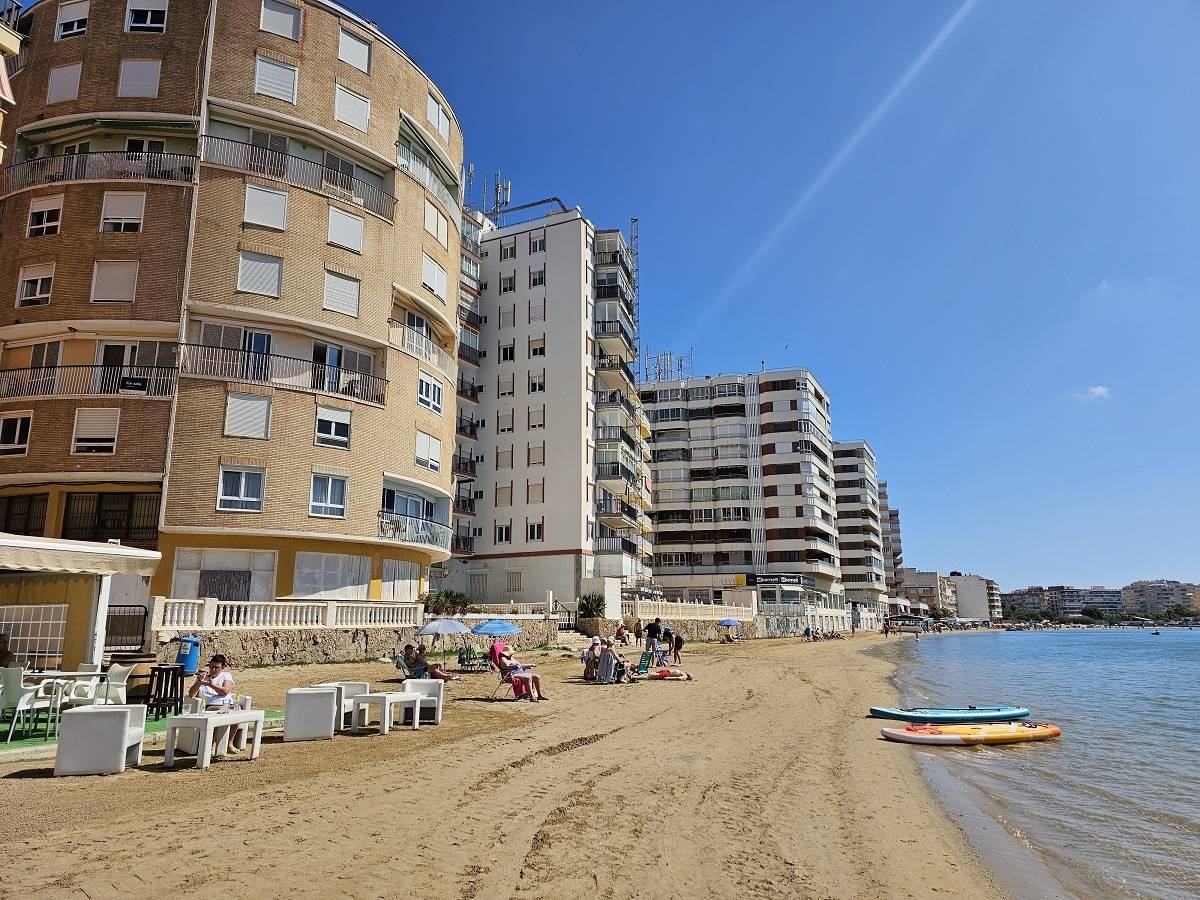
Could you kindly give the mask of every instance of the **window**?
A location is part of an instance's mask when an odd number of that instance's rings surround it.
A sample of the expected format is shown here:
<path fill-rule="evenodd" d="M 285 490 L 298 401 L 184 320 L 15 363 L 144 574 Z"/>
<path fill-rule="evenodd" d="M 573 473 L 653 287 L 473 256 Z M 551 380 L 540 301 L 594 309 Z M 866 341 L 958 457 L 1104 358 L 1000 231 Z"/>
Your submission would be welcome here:
<path fill-rule="evenodd" d="M 324 517 L 344 518 L 346 509 L 347 477 L 323 474 L 313 474 L 311 483 L 310 506 L 310 515 Z"/>
<path fill-rule="evenodd" d="M 296 93 L 299 70 L 295 67 L 256 55 L 254 93 L 272 97 L 294 104 L 297 100 Z"/>
<path fill-rule="evenodd" d="M 152 541 L 158 538 L 158 519 L 161 497 L 158 493 L 115 493 L 71 492 L 66 495 L 61 537 L 76 540 L 105 541 L 112 539 L 127 541 Z"/>
<path fill-rule="evenodd" d="M 33 536 L 43 536 L 48 496 L 47 493 L 37 494 L 11 495 L 0 497 L 0 531 Z"/>
<path fill-rule="evenodd" d="M 529 339 L 529 358 L 541 357 L 545 357 L 545 338 Z"/>
<path fill-rule="evenodd" d="M 495 539 L 494 544 L 511 543 L 511 524 L 495 524 Z"/>
<path fill-rule="evenodd" d="M 499 346 L 499 362 L 509 362 L 515 360 L 515 343 L 510 343 L 508 344 Z"/>
<path fill-rule="evenodd" d="M 276 297 L 280 296 L 283 259 L 278 257 L 247 251 L 241 251 L 239 261 L 238 290 L 246 292 Z"/>
<path fill-rule="evenodd" d="M 224 435 L 231 436 L 265 439 L 269 437 L 269 428 L 271 408 L 271 397 L 266 395 L 230 393 L 227 398 L 224 427 Z"/>
<path fill-rule="evenodd" d="M 448 223 L 446 218 L 430 200 L 426 199 L 424 210 L 424 224 L 425 230 L 436 238 L 443 247 L 448 247 Z"/>
<path fill-rule="evenodd" d="M 335 119 L 365 133 L 368 129 L 370 110 L 370 100 L 338 84 L 335 88 Z"/>
<path fill-rule="evenodd" d="M 545 457 L 545 442 L 528 445 L 527 452 L 527 464 L 531 466 L 538 465 L 544 465 Z"/>
<path fill-rule="evenodd" d="M 265 474 L 264 470 L 256 468 L 237 468 L 221 466 L 220 470 L 218 502 L 216 507 L 221 510 L 234 511 L 250 511 L 261 512 L 263 507 L 264 486 Z"/>
<path fill-rule="evenodd" d="M 326 269 L 325 278 L 323 308 L 351 316 L 358 317 L 361 287 L 360 280 Z"/>
<path fill-rule="evenodd" d="M 437 99 L 431 94 L 429 94 L 427 104 L 427 120 L 434 125 L 441 137 L 448 142 L 450 138 L 450 130 L 449 117 Z"/>
<path fill-rule="evenodd" d="M 120 64 L 117 97 L 157 97 L 161 70 L 161 59 L 122 59 Z"/>
<path fill-rule="evenodd" d="M 116 444 L 119 422 L 120 410 L 116 408 L 76 408 L 72 447 L 72 454 L 115 454 Z"/>
<path fill-rule="evenodd" d="M 515 291 L 515 275 L 506 276 L 502 275 L 500 278 L 500 294 L 509 293 Z"/>
<path fill-rule="evenodd" d="M 515 396 L 515 375 L 510 374 L 506 376 L 498 376 L 497 395 L 501 397 L 511 396 Z"/>
<path fill-rule="evenodd" d="M 530 287 L 537 287 L 545 285 L 545 273 L 544 269 L 540 269 L 536 270 L 531 270 L 529 280 Z"/>
<path fill-rule="evenodd" d="M 84 35 L 87 29 L 90 4 L 89 0 L 79 0 L 79 2 L 62 3 L 59 7 L 57 13 L 55 36 L 55 40 Z"/>
<path fill-rule="evenodd" d="M 423 254 L 422 259 L 423 263 L 422 278 L 422 284 L 444 302 L 446 302 L 447 294 L 447 274 L 443 268 L 427 255 Z"/>
<path fill-rule="evenodd" d="M 130 192 L 106 191 L 103 196 L 101 226 L 101 231 L 105 233 L 136 233 L 142 231 L 146 194 L 142 192 Z"/>
<path fill-rule="evenodd" d="M 520 593 L 522 590 L 522 571 L 506 571 L 506 591 L 509 593 Z"/>
<path fill-rule="evenodd" d="M 544 502 L 544 480 L 540 480 L 535 482 L 527 482 L 527 503 L 532 504 L 540 504 Z"/>
<path fill-rule="evenodd" d="M 91 298 L 92 302 L 133 302 L 135 298 L 138 267 L 137 261 L 97 261 L 94 266 Z"/>
<path fill-rule="evenodd" d="M 165 33 L 168 0 L 128 0 L 125 31 L 135 33 Z"/>
<path fill-rule="evenodd" d="M 502 413 L 497 414 L 497 433 L 511 433 L 514 429 L 514 412 Z"/>
<path fill-rule="evenodd" d="M 296 552 L 292 596 L 298 598 L 329 600 L 366 601 L 371 578 L 372 560 L 370 556 L 328 553 Z"/>
<path fill-rule="evenodd" d="M 338 59 L 351 65 L 365 73 L 370 73 L 371 46 L 369 42 L 343 28 L 340 32 L 339 43 Z"/>
<path fill-rule="evenodd" d="M 363 233 L 364 221 L 362 217 L 347 212 L 331 205 L 328 216 L 328 243 L 361 253 L 363 246 Z"/>
<path fill-rule="evenodd" d="M 289 195 L 287 191 L 270 188 L 254 184 L 246 184 L 245 191 L 243 221 L 280 230 L 286 229 Z"/>
<path fill-rule="evenodd" d="M 529 240 L 529 250 L 530 254 L 537 253 L 545 251 L 545 235 L 536 237 L 532 235 Z"/>
<path fill-rule="evenodd" d="M 27 237 L 46 236 L 58 234 L 61 221 L 61 216 L 64 196 L 61 194 L 44 197 L 33 198 L 30 203 L 27 232 Z"/>
<path fill-rule="evenodd" d="M 29 434 L 33 413 L 23 412 L 14 414 L 5 414 L 0 417 L 0 456 L 25 456 L 28 450 Z"/>
<path fill-rule="evenodd" d="M 316 445 L 345 449 L 350 449 L 351 410 L 318 406 L 316 412 L 316 432 L 315 441 Z"/>
<path fill-rule="evenodd" d="M 81 70 L 81 63 L 52 68 L 49 73 L 46 101 L 49 104 L 73 100 L 77 99 Z"/>
<path fill-rule="evenodd" d="M 516 255 L 515 240 L 511 243 L 507 244 L 502 243 L 500 249 L 501 251 L 500 260 L 503 261 L 511 259 L 515 259 Z"/>
<path fill-rule="evenodd" d="M 495 501 L 494 505 L 497 507 L 507 507 L 512 505 L 512 485 L 511 482 L 507 484 L 495 486 Z"/>
<path fill-rule="evenodd" d="M 418 404 L 440 414 L 442 411 L 443 385 L 441 381 L 420 369 L 418 385 Z"/>
<path fill-rule="evenodd" d="M 534 522 L 529 522 L 527 526 L 527 537 L 529 542 L 540 542 L 544 540 L 544 522 L 541 520 Z"/>
<path fill-rule="evenodd" d="M 301 15 L 301 10 L 297 7 L 279 0 L 263 0 L 260 18 L 260 30 L 265 31 L 298 41 L 300 33 Z"/>
<path fill-rule="evenodd" d="M 530 324 L 539 321 L 545 321 L 545 313 L 546 305 L 544 300 L 538 303 L 530 302 L 528 310 L 528 320 Z"/>
<path fill-rule="evenodd" d="M 544 373 L 531 373 L 529 376 L 529 385 L 528 390 L 531 394 L 545 391 L 545 374 Z"/>
<path fill-rule="evenodd" d="M 496 453 L 496 470 L 513 468 L 513 464 L 514 458 L 513 449 L 510 447 L 506 449 L 497 448 Z"/>
<path fill-rule="evenodd" d="M 49 304 L 53 285 L 54 264 L 21 267 L 19 274 L 17 307 L 29 307 Z"/>
<path fill-rule="evenodd" d="M 441 468 L 441 440 L 419 430 L 416 436 L 416 464 L 433 472 L 438 472 Z"/>
<path fill-rule="evenodd" d="M 528 425 L 529 429 L 539 429 L 545 427 L 545 407 L 543 407 L 528 410 Z"/>

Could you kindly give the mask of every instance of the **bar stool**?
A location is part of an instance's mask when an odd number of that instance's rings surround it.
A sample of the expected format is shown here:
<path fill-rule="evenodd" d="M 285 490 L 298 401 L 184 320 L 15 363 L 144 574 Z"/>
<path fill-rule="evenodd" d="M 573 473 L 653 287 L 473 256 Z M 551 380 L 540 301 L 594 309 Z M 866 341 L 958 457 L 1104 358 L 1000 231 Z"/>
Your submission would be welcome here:
<path fill-rule="evenodd" d="M 156 721 L 166 714 L 181 715 L 183 704 L 183 686 L 184 682 L 183 667 L 177 664 L 151 666 L 147 688 L 146 705 Z"/>

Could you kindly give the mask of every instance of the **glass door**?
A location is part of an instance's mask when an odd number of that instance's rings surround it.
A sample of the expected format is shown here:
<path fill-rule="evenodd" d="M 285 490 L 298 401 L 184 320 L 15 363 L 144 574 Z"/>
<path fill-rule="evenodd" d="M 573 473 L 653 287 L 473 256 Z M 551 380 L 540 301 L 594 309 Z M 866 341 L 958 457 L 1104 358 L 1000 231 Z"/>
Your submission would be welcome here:
<path fill-rule="evenodd" d="M 338 393 L 342 360 L 342 348 L 336 345 L 314 342 L 313 357 L 312 388 L 333 393 Z"/>
<path fill-rule="evenodd" d="M 29 375 L 29 395 L 34 396 L 44 396 L 54 394 L 57 388 L 61 342 L 54 341 L 33 345 L 32 350 L 31 365 Z"/>
<path fill-rule="evenodd" d="M 87 178 L 87 172 L 90 149 L 90 140 L 67 145 L 63 147 L 63 176 L 65 180 L 80 180 Z"/>
<path fill-rule="evenodd" d="M 252 380 L 263 382 L 270 381 L 272 376 L 271 355 L 272 337 L 271 333 L 247 330 L 243 334 L 243 349 L 246 354 L 246 377 Z"/>
<path fill-rule="evenodd" d="M 130 373 L 130 368 L 135 364 L 137 344 L 113 343 L 106 343 L 101 344 L 99 366 L 96 370 L 93 384 L 96 394 L 118 394 L 122 377 Z"/>

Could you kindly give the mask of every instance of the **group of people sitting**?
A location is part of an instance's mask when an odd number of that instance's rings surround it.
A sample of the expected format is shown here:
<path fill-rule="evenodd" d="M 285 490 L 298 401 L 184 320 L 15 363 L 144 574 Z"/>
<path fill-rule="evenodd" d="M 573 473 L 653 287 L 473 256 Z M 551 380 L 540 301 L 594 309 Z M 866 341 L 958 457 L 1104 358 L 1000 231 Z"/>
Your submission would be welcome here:
<path fill-rule="evenodd" d="M 658 645 L 657 640 L 652 640 L 646 652 L 656 657 L 659 664 L 650 667 L 643 673 L 639 673 L 638 668 L 616 649 L 614 639 L 597 637 L 580 653 L 580 662 L 584 665 L 583 680 L 605 684 L 633 683 L 641 679 L 662 680 L 695 681 L 694 676 L 680 668 L 665 664 L 667 652 Z"/>
<path fill-rule="evenodd" d="M 843 633 L 832 631 L 822 631 L 819 629 L 813 629 L 810 625 L 805 627 L 803 634 L 805 639 L 811 642 L 815 642 L 825 640 L 844 639 Z"/>
<path fill-rule="evenodd" d="M 411 644 L 405 644 L 403 651 L 403 661 L 411 676 L 420 679 L 436 679 L 444 681 L 461 681 L 461 676 L 451 674 L 440 665 L 427 659 L 427 649 L 423 643 L 415 647 Z"/>

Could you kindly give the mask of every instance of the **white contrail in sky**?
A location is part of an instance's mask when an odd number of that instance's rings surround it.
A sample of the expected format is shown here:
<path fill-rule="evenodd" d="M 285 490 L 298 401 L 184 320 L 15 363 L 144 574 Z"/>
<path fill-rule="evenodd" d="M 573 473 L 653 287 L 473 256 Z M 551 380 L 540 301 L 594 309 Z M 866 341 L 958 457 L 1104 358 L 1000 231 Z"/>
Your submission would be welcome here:
<path fill-rule="evenodd" d="M 745 281 L 772 251 L 822 188 L 835 176 L 842 166 L 890 109 L 899 97 L 920 74 L 928 63 L 977 4 L 977 0 L 965 0 L 872 111 L 797 198 L 775 226 L 758 241 L 754 249 L 697 319 L 683 340 L 683 345 L 689 345 L 696 335 L 732 298 Z"/>

